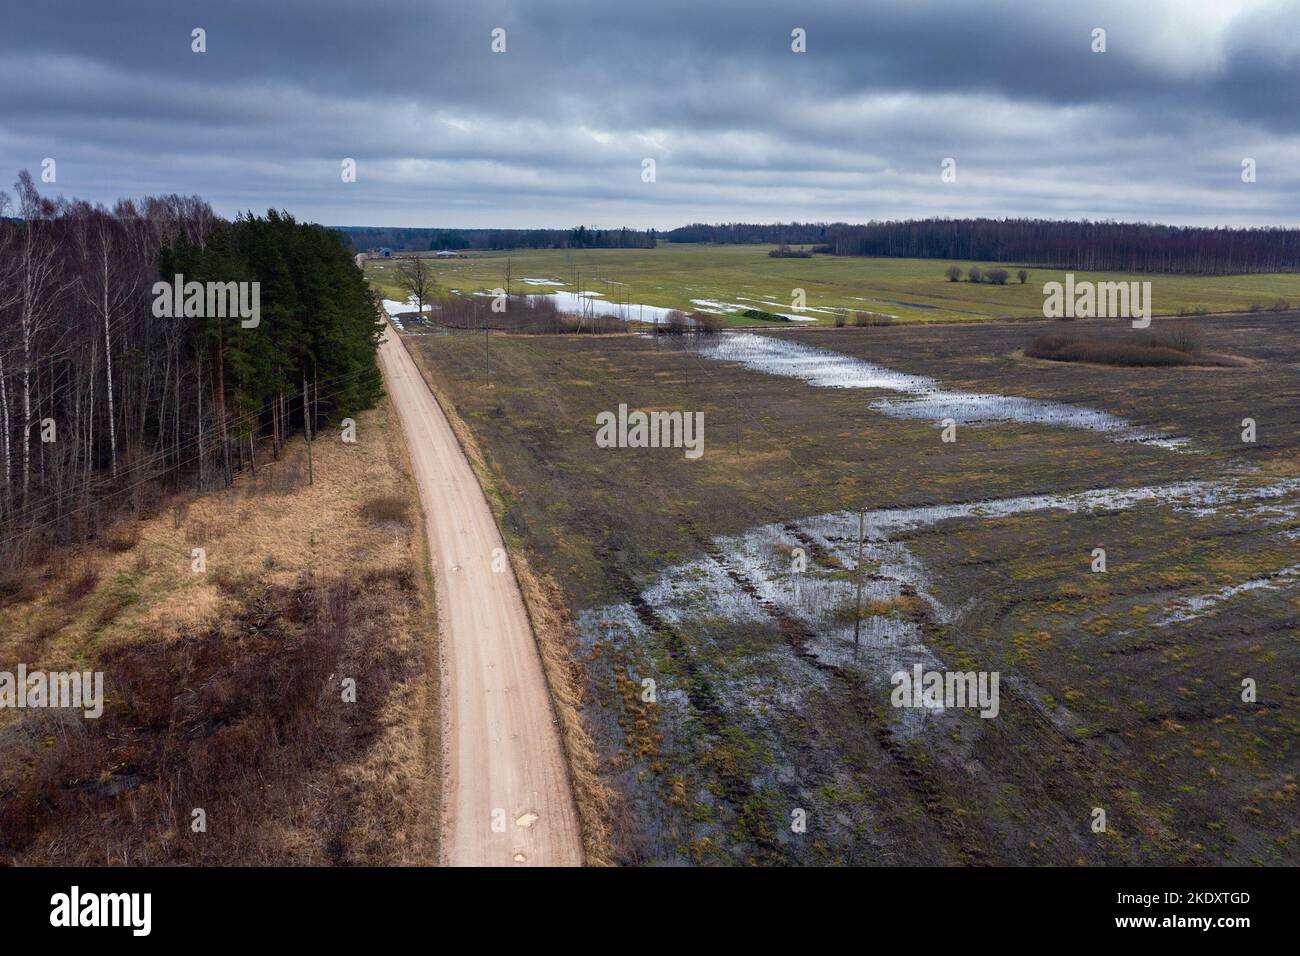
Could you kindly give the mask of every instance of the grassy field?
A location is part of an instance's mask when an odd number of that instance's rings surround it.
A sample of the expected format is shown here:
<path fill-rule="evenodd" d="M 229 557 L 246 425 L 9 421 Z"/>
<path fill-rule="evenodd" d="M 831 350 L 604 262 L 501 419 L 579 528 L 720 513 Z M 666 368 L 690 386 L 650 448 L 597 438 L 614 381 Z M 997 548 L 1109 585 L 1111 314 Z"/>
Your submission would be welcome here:
<path fill-rule="evenodd" d="M 944 387 L 1082 405 L 1188 441 L 1177 450 L 1080 429 L 1021 423 L 962 425 L 947 444 L 935 420 L 881 415 L 879 389 L 824 388 L 707 355 L 709 346 L 637 336 L 493 336 L 490 387 L 483 383 L 483 338 L 453 333 L 411 337 L 430 378 L 473 430 L 506 539 L 556 583 L 587 694 L 584 711 L 613 791 L 615 856 L 619 862 L 1181 864 L 1300 863 L 1299 734 L 1300 598 L 1291 578 L 1300 532 L 1300 319 L 1295 314 L 1196 320 L 1209 350 L 1242 357 L 1241 367 L 1133 369 L 1034 361 L 1019 350 L 1058 323 L 1030 322 L 803 330 L 772 337 L 943 382 Z M 1001 714 L 992 720 L 962 709 L 933 713 L 891 706 L 889 674 L 912 664 L 1001 673 Z M 689 461 L 679 449 L 596 448 L 596 414 L 619 407 L 703 411 L 707 438 L 703 457 Z M 855 548 L 860 510 L 868 532 L 861 566 Z M 1257 420 L 1257 442 L 1241 441 L 1242 418 Z M 1101 322 L 1075 324 L 1103 336 L 1123 331 Z M 1258 702 L 1240 699 L 1245 678 L 1258 683 Z M 869 269 L 878 263 L 834 260 L 823 267 Z M 1091 570 L 1096 547 L 1108 553 L 1106 573 Z M 1093 831 L 1096 809 L 1106 811 L 1106 830 Z"/>
<path fill-rule="evenodd" d="M 766 255 L 771 246 L 664 244 L 655 249 L 543 250 L 469 254 L 465 260 L 432 260 L 441 293 L 454 289 L 466 293 L 505 286 L 507 268 L 512 276 L 511 291 L 545 292 L 557 288 L 597 292 L 610 301 L 684 309 L 695 308 L 691 300 L 705 300 L 769 311 L 791 312 L 793 289 L 804 288 L 808 316 L 823 324 L 834 322 L 834 310 L 869 311 L 909 321 L 952 321 L 984 318 L 1042 316 L 1044 282 L 1063 281 L 1064 271 L 1028 267 L 1029 281 L 1022 286 L 1015 277 L 1017 266 L 1003 265 L 1013 276 L 1007 286 L 946 281 L 943 271 L 950 266 L 991 268 L 998 264 L 915 259 L 830 257 L 773 259 Z M 1275 274 L 1219 277 L 1076 273 L 1094 281 L 1151 281 L 1154 313 L 1170 315 L 1183 311 L 1244 312 L 1256 305 L 1266 309 L 1280 298 L 1300 304 L 1300 274 Z M 388 298 L 404 299 L 396 282 L 396 262 L 376 259 L 366 261 L 366 276 Z M 561 287 L 525 284 L 524 278 L 557 280 L 567 284 Z M 733 325 L 755 325 L 734 312 L 728 320 Z"/>
<path fill-rule="evenodd" d="M 0 670 L 102 670 L 106 701 L 103 716 L 91 721 L 65 711 L 0 711 L 0 859 L 26 865 L 392 865 L 436 862 L 439 783 L 436 634 L 417 499 L 400 430 L 386 405 L 358 416 L 358 442 L 346 445 L 328 431 L 314 445 L 314 483 L 309 485 L 305 445 L 296 438 L 275 463 L 266 454 L 255 477 L 243 475 L 229 491 L 164 498 L 142 486 L 139 518 L 124 518 L 98 546 L 52 554 L 22 577 L 7 579 L 0 614 Z M 192 570 L 192 548 L 206 550 L 206 572 Z M 343 700 L 341 679 L 356 679 L 355 703 Z M 206 831 L 193 830 L 193 809 L 205 811 Z"/>

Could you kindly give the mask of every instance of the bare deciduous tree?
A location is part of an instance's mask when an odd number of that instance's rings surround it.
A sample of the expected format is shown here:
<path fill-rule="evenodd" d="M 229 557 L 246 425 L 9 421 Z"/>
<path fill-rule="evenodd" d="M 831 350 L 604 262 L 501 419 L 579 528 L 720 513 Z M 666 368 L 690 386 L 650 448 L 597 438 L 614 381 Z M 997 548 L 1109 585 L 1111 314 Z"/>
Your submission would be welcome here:
<path fill-rule="evenodd" d="M 424 307 L 432 294 L 436 284 L 433 277 L 432 270 L 425 258 L 412 256 L 399 260 L 397 271 L 399 285 L 406 294 L 408 302 L 413 300 L 415 309 L 423 315 Z"/>
<path fill-rule="evenodd" d="M 33 396 L 34 363 L 38 360 L 36 344 L 55 313 L 57 303 L 66 283 L 59 269 L 59 249 L 52 223 L 56 210 L 54 203 L 40 196 L 29 173 L 23 170 L 16 185 L 19 212 L 23 220 L 23 227 L 18 245 L 18 303 L 22 356 L 22 493 L 25 498 L 30 490 L 31 464 L 31 429 L 35 422 Z"/>
<path fill-rule="evenodd" d="M 139 299 L 144 270 L 128 256 L 134 250 L 126 239 L 122 225 L 102 209 L 91 209 L 86 203 L 71 209 L 72 233 L 77 255 L 76 284 L 81 299 L 95 317 L 103 333 L 103 351 L 106 374 L 107 421 L 110 445 L 110 471 L 116 477 L 118 461 L 116 407 L 113 377 L 112 323 L 124 316 Z"/>

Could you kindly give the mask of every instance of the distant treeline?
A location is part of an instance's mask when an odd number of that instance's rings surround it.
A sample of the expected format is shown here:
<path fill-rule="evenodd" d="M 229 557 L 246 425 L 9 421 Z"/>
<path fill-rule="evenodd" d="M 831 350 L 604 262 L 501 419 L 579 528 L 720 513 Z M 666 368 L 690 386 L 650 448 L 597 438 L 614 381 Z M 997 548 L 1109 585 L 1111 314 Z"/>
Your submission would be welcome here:
<path fill-rule="evenodd" d="M 846 224 L 810 223 L 786 223 L 764 224 L 736 223 L 712 224 L 695 223 L 668 231 L 661 237 L 669 242 L 690 243 L 750 244 L 823 244 L 828 241 L 830 229 L 844 226 Z"/>
<path fill-rule="evenodd" d="M 21 563 L 31 548 L 94 536 L 123 511 L 148 506 L 150 497 L 186 478 L 202 488 L 229 481 L 238 468 L 255 467 L 258 454 L 276 454 L 292 431 L 361 411 L 380 395 L 381 381 L 373 359 L 379 336 L 373 297 L 344 243 L 325 227 L 300 224 L 281 212 L 222 221 L 199 197 L 168 196 L 119 202 L 111 210 L 83 202 L 43 198 L 26 172 L 17 183 L 17 221 L 0 221 L 0 569 Z M 184 275 L 181 294 L 164 293 L 159 283 Z M 243 313 L 241 304 L 261 306 L 255 321 Z M 0 192 L 0 215 L 10 203 Z"/>
<path fill-rule="evenodd" d="M 345 235 L 357 253 L 384 247 L 393 251 L 465 250 L 498 251 L 514 249 L 591 248 L 654 248 L 657 240 L 656 230 L 608 229 L 580 226 L 570 229 L 481 229 L 337 227 L 337 231 Z"/>
<path fill-rule="evenodd" d="M 1231 228 L 1167 226 L 1158 224 L 1027 219 L 928 219 L 865 223 L 694 224 L 664 233 L 663 238 L 675 242 L 812 244 L 817 252 L 834 255 L 926 258 L 1009 263 L 1046 267 L 1133 272 L 1208 274 L 1297 271 L 1300 267 L 1300 230 L 1283 228 Z"/>
<path fill-rule="evenodd" d="M 341 227 L 357 251 L 386 247 L 394 251 L 431 250 L 505 250 L 519 248 L 654 248 L 657 238 L 676 243 L 769 244 L 783 246 L 812 246 L 816 252 L 833 255 L 925 258 L 1018 264 L 1051 268 L 1160 273 L 1219 274 L 1300 271 L 1300 229 L 1278 228 L 1183 227 L 1144 223 L 1065 221 L 1038 219 L 935 219 L 866 223 L 754 223 L 692 224 L 661 233 L 628 229 L 605 230 L 583 227 L 567 230 L 390 229 L 367 227 Z M 798 255 L 787 249 L 781 256 Z"/>
<path fill-rule="evenodd" d="M 1300 229 L 1187 227 L 1140 223 L 1041 220 L 1035 219 L 928 220 L 831 226 L 822 251 L 836 255 L 915 257 L 1026 264 L 1047 267 L 1134 272 L 1209 274 L 1294 271 L 1300 268 Z"/>

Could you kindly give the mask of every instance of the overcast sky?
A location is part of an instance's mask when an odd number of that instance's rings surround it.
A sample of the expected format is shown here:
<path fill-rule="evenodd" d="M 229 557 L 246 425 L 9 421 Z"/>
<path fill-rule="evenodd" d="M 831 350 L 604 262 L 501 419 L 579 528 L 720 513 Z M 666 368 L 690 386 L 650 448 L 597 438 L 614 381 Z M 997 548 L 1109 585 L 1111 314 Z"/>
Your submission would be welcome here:
<path fill-rule="evenodd" d="M 674 226 L 693 221 L 863 220 L 948 215 L 1081 217 L 1219 224 L 1296 224 L 1300 219 L 1300 0 L 1125 0 L 1121 2 L 764 0 L 256 0 L 13 0 L 0 19 L 0 185 L 55 158 L 58 180 L 44 190 L 101 201 L 161 192 L 200 193 L 223 214 L 275 206 L 327 224 L 438 226 Z M 205 29 L 207 52 L 191 52 L 191 30 Z M 1256 160 L 1257 182 L 1242 183 L 1242 159 Z M 344 158 L 357 160 L 357 181 L 341 181 Z M 956 159 L 956 182 L 942 182 L 941 163 Z M 1094 28 L 1105 29 L 1106 53 L 1092 52 Z M 806 30 L 806 53 L 791 50 L 795 28 Z M 491 51 L 495 28 L 505 29 L 505 53 Z M 655 182 L 642 181 L 646 158 L 655 160 Z"/>

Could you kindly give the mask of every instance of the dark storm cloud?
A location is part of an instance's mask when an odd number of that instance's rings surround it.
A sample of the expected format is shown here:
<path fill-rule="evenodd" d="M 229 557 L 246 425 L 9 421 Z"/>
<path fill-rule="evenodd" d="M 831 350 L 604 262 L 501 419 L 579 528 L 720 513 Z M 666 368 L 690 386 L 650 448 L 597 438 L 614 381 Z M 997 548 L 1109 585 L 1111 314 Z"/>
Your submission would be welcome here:
<path fill-rule="evenodd" d="M 485 225 L 672 224 L 701 219 L 849 219 L 946 214 L 1105 216 L 1196 222 L 1293 222 L 1300 211 L 1300 86 L 1300 3 L 963 3 L 541 2 L 537 0 L 368 4 L 332 0 L 88 3 L 54 1 L 7 12 L 0 48 L 0 169 L 37 168 L 46 155 L 60 163 L 56 190 L 100 200 L 149 191 L 200 192 L 225 212 L 274 204 L 328 222 Z M 358 183 L 342 184 L 338 165 L 344 156 L 358 160 Z M 941 184 L 938 164 L 947 156 L 958 160 L 958 182 Z M 1259 163 L 1259 182 L 1242 184 L 1239 165 L 1247 155 Z M 207 30 L 207 54 L 189 51 L 193 27 Z M 790 30 L 806 29 L 808 53 L 791 53 Z M 508 31 L 505 55 L 488 49 L 494 27 Z M 1089 49 L 1094 27 L 1107 30 L 1107 53 Z M 657 162 L 657 182 L 641 182 L 642 159 Z"/>

